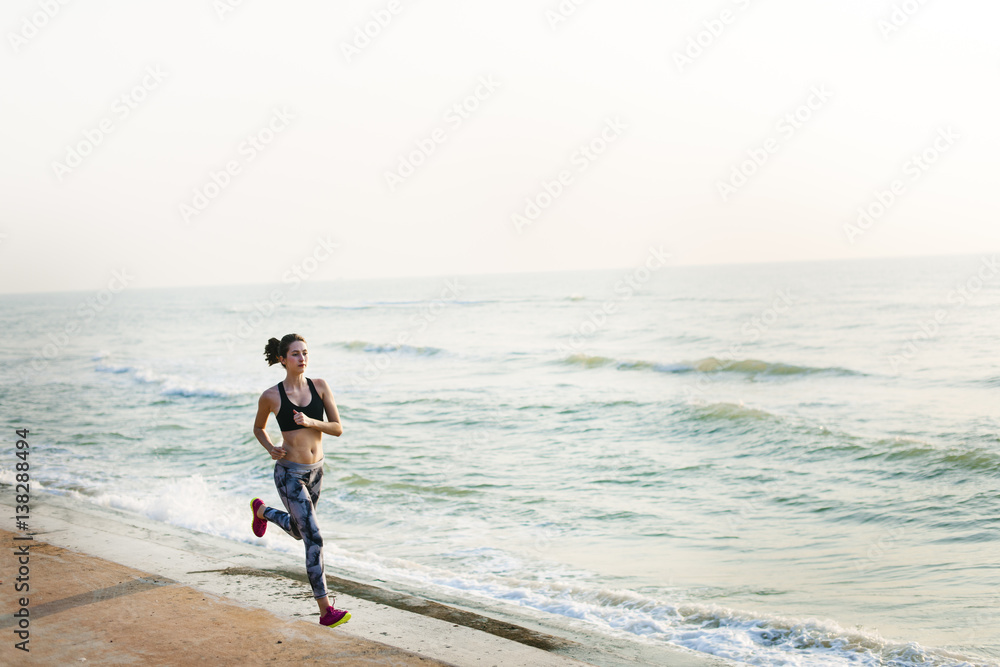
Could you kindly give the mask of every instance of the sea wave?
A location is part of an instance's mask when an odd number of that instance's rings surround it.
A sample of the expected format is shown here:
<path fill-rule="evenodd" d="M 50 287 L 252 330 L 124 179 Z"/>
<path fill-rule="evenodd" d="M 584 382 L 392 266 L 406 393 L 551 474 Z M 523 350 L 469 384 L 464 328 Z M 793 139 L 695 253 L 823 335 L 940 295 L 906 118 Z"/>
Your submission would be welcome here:
<path fill-rule="evenodd" d="M 376 343 L 358 340 L 332 343 L 329 345 L 354 352 L 360 352 L 373 354 L 394 353 L 402 353 L 417 356 L 433 356 L 445 351 L 441 348 L 430 346 L 416 346 L 387 343 Z"/>
<path fill-rule="evenodd" d="M 372 480 L 355 473 L 351 473 L 338 481 L 343 488 L 358 487 L 369 487 L 419 496 L 436 496 L 463 497 L 477 494 L 477 490 L 443 485 L 422 485 L 402 482 L 388 483 Z"/>
<path fill-rule="evenodd" d="M 898 461 L 919 463 L 922 470 L 931 471 L 936 474 L 949 471 L 989 473 L 1000 476 L 1000 452 L 982 447 L 942 446 L 913 438 L 896 437 L 878 439 L 865 448 L 856 458 L 860 460 Z"/>
<path fill-rule="evenodd" d="M 718 402 L 707 404 L 695 404 L 691 406 L 695 414 L 694 419 L 707 421 L 719 419 L 726 420 L 780 420 L 779 416 L 762 409 L 749 407 L 742 403 Z"/>
<path fill-rule="evenodd" d="M 437 590 L 447 594 L 503 602 L 575 620 L 576 627 L 648 642 L 672 644 L 753 665 L 769 666 L 860 665 L 873 667 L 890 664 L 899 667 L 973 667 L 984 664 L 956 654 L 922 646 L 915 642 L 897 642 L 882 638 L 877 632 L 845 628 L 830 620 L 787 617 L 746 612 L 710 604 L 674 603 L 628 590 L 595 588 L 548 577 L 530 580 L 484 572 L 460 573 L 396 558 L 383 558 L 371 553 L 353 553 L 333 546 L 329 558 L 342 567 L 385 581 L 414 585 L 420 590 Z M 518 554 L 503 552 L 490 556 L 494 560 L 514 563 L 505 571 L 525 571 Z M 462 559 L 473 558 L 469 553 L 462 553 Z"/>
<path fill-rule="evenodd" d="M 561 363 L 568 365 L 581 366 L 588 369 L 613 366 L 619 370 L 648 370 L 667 373 L 731 373 L 781 375 L 795 375 L 821 373 L 844 375 L 860 375 L 857 371 L 836 367 L 813 367 L 796 365 L 779 362 L 768 362 L 754 359 L 722 360 L 715 357 L 708 357 L 693 361 L 685 361 L 670 363 L 655 362 L 646 360 L 623 360 L 597 355 L 573 354 L 562 359 Z"/>
<path fill-rule="evenodd" d="M 708 403 L 696 401 L 687 405 L 690 415 L 688 419 L 707 422 L 720 421 L 753 423 L 772 422 L 765 427 L 773 432 L 775 424 L 802 434 L 819 434 L 824 437 L 814 446 L 798 448 L 801 456 L 808 458 L 818 457 L 835 460 L 865 462 L 894 463 L 918 474 L 923 478 L 935 477 L 949 472 L 982 473 L 1000 477 L 1000 451 L 995 446 L 955 445 L 942 445 L 914 438 L 898 436 L 894 437 L 872 438 L 840 430 L 831 430 L 824 426 L 809 422 L 799 417 L 773 413 L 759 407 L 750 407 L 743 403 L 721 402 Z"/>
<path fill-rule="evenodd" d="M 562 617 L 576 629 L 649 643 L 679 646 L 752 665 L 787 667 L 828 666 L 977 667 L 986 663 L 911 642 L 888 641 L 875 631 L 846 628 L 831 620 L 763 614 L 699 602 L 681 602 L 653 593 L 603 587 L 585 581 L 587 572 L 578 577 L 560 575 L 565 566 L 509 549 L 477 547 L 454 554 L 453 562 L 463 568 L 418 563 L 410 560 L 345 549 L 332 542 L 325 553 L 328 565 L 426 595 L 442 594 L 474 602 L 500 603 Z M 152 519 L 239 541 L 249 541 L 240 494 L 236 489 L 225 491 L 200 474 L 160 481 L 157 488 L 131 492 L 117 487 L 84 490 L 49 490 L 97 505 L 136 512 Z M 300 545 L 268 535 L 254 542 L 282 552 L 297 553 Z M 0 483 L 12 483 L 13 474 L 0 468 Z M 354 481 L 362 485 L 367 481 L 360 477 Z"/>
<path fill-rule="evenodd" d="M 160 394 L 168 396 L 201 397 L 226 398 L 250 394 L 245 388 L 200 382 L 154 371 L 151 369 L 139 366 L 98 363 L 93 370 L 99 373 L 103 373 L 129 375 L 136 384 L 159 385 L 160 389 Z"/>

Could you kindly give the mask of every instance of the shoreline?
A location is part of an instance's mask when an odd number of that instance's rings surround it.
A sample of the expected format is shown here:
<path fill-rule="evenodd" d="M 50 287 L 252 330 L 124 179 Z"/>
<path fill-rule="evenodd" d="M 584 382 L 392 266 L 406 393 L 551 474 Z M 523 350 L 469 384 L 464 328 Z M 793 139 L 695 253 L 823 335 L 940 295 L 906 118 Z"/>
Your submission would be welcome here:
<path fill-rule="evenodd" d="M 392 656 L 391 661 L 424 660 L 456 665 L 593 665 L 612 667 L 623 665 L 675 665 L 679 667 L 721 667 L 737 663 L 678 647 L 645 645 L 595 634 L 578 633 L 517 616 L 495 604 L 484 613 L 456 600 L 435 600 L 390 589 L 381 582 L 365 582 L 347 572 L 327 566 L 328 583 L 338 599 L 337 606 L 352 611 L 352 621 L 331 630 L 318 625 L 301 557 L 166 524 L 123 510 L 92 505 L 55 494 L 33 493 L 28 533 L 35 535 L 31 545 L 50 544 L 63 561 L 88 560 L 90 570 L 109 573 L 127 569 L 126 584 L 116 581 L 114 590 L 136 593 L 109 597 L 101 586 L 78 592 L 78 598 L 120 608 L 117 617 L 128 617 L 128 609 L 145 596 L 163 596 L 166 589 L 149 582 L 169 582 L 175 612 L 185 618 L 198 611 L 191 590 L 213 596 L 214 605 L 224 604 L 243 613 L 267 613 L 279 624 L 291 623 L 296 632 L 314 630 L 335 637 L 336 643 L 353 642 L 358 660 L 369 664 L 377 655 Z M 50 611 L 32 624 L 32 638 L 50 623 L 81 617 L 70 611 L 75 605 L 45 572 L 42 560 L 32 586 L 34 614 L 47 605 Z M 14 508 L 12 493 L 3 493 L 0 502 L 11 520 L 0 531 L 6 545 L 11 546 Z M 0 625 L 13 619 L 13 588 L 4 597 Z M 187 630 L 199 636 L 219 633 L 215 627 L 196 626 Z M 15 650 L 11 641 L 0 648 L 0 656 Z M 126 650 L 127 639 L 117 638 L 116 651 Z M 6 548 L 3 562 L 9 566 L 14 549 Z M 144 623 L 134 632 L 143 647 Z M 127 623 L 121 631 L 129 635 Z"/>

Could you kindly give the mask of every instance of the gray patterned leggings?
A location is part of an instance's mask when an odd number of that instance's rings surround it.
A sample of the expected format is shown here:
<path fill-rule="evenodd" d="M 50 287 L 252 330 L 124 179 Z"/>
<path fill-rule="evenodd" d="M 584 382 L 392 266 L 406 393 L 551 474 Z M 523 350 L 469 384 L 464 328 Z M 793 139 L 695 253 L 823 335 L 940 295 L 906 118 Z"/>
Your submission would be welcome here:
<path fill-rule="evenodd" d="M 287 512 L 268 507 L 263 513 L 265 519 L 276 524 L 295 539 L 304 541 L 306 555 L 306 570 L 315 599 L 328 596 L 322 550 L 323 542 L 316 518 L 315 505 L 319 498 L 323 473 L 323 460 L 310 464 L 290 462 L 278 459 L 274 468 L 274 480 L 280 498 Z"/>

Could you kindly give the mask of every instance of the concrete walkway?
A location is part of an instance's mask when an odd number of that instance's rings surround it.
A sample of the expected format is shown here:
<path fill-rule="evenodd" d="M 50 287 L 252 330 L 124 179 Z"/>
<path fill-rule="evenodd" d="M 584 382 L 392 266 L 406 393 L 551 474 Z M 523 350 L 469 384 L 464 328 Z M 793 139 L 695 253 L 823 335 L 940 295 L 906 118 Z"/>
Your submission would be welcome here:
<path fill-rule="evenodd" d="M 448 664 L 377 642 L 350 636 L 305 620 L 286 620 L 261 609 L 247 608 L 231 601 L 184 585 L 99 558 L 69 551 L 38 540 L 14 541 L 14 534 L 0 530 L 0 543 L 4 545 L 2 603 L 0 607 L 0 665 L 132 664 L 157 665 L 294 663 L 299 664 L 388 665 L 444 665 Z M 15 617 L 21 594 L 28 598 L 28 653 L 17 648 L 20 617 Z M 28 545 L 28 592 L 14 593 L 18 567 L 15 551 Z"/>

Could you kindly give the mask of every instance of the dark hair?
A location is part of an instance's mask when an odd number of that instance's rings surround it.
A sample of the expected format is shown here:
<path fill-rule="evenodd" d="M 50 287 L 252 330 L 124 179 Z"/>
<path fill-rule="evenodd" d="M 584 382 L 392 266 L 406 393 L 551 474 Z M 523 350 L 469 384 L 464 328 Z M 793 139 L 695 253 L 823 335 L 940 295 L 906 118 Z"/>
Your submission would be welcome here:
<path fill-rule="evenodd" d="M 265 346 L 264 356 L 267 361 L 269 366 L 279 363 L 279 357 L 283 357 L 287 356 L 288 349 L 291 344 L 296 341 L 300 341 L 305 342 L 305 339 L 300 335 L 296 333 L 291 333 L 282 337 L 280 341 L 276 338 L 271 337 Z"/>

